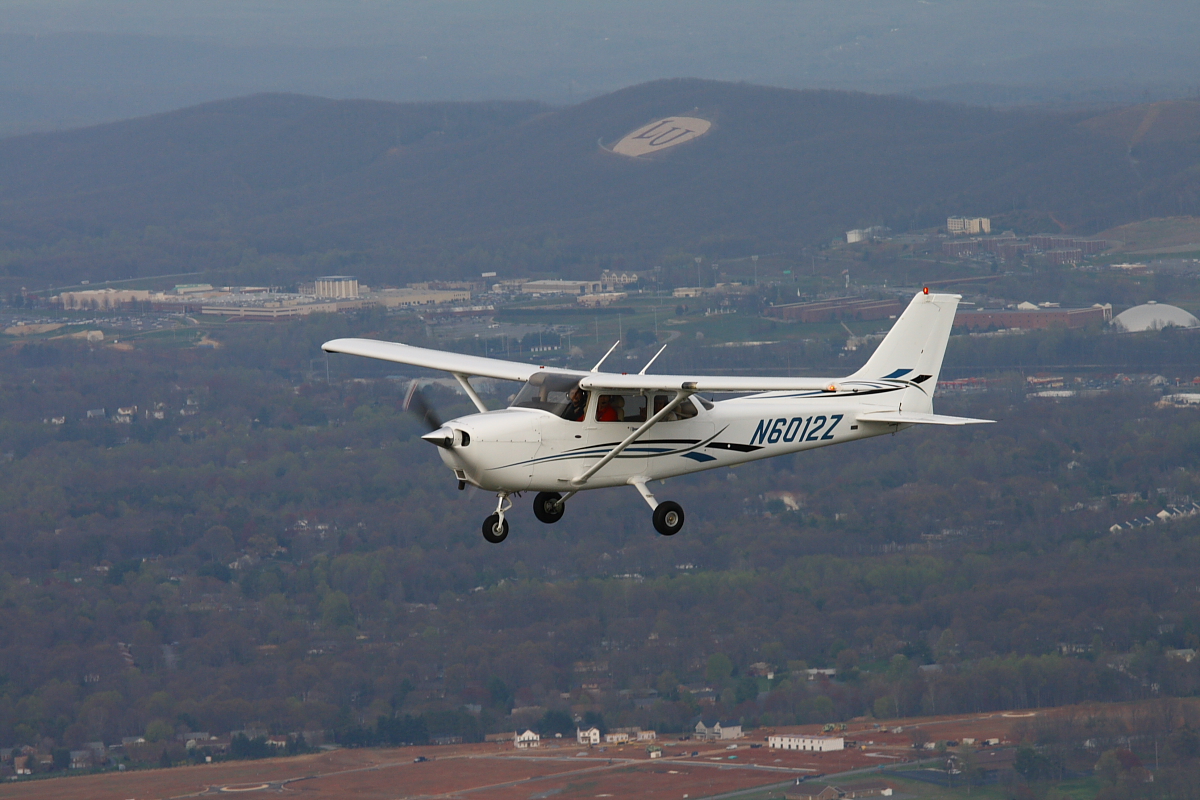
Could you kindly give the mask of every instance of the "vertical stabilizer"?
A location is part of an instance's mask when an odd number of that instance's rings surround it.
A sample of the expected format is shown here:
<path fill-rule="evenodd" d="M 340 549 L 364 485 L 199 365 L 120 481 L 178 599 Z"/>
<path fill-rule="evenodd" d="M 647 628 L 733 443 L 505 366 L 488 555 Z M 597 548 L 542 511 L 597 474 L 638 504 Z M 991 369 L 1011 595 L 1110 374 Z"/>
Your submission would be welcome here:
<path fill-rule="evenodd" d="M 960 296 L 951 294 L 927 294 L 923 291 L 917 294 L 865 365 L 849 378 L 865 380 L 895 380 L 917 385 L 931 408 L 932 395 L 937 382 Z"/>

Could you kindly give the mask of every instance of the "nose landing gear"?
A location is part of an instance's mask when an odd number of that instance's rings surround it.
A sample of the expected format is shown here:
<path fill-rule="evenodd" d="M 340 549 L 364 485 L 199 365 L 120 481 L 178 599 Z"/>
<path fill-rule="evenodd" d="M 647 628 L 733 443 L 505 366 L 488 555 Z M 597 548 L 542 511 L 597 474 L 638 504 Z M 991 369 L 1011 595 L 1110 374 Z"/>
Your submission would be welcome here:
<path fill-rule="evenodd" d="M 505 517 L 506 512 L 512 508 L 512 503 L 507 492 L 502 492 L 497 494 L 498 500 L 496 512 L 485 518 L 482 528 L 482 534 L 485 540 L 493 544 L 497 544 L 505 540 L 509 532 L 509 525 Z"/>

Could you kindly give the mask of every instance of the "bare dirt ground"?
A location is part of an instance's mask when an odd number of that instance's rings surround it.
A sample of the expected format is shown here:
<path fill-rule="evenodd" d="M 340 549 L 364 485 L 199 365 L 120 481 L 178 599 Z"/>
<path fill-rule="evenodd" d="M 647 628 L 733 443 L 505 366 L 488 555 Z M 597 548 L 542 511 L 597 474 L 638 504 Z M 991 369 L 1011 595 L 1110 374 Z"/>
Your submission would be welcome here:
<path fill-rule="evenodd" d="M 60 778 L 0 785 L 0 797 L 34 800 L 162 800 L 197 797 L 291 797 L 300 800 L 398 800 L 402 798 L 467 798 L 483 800 L 572 800 L 601 797 L 698 798 L 792 781 L 800 776 L 831 775 L 847 771 L 885 767 L 933 755 L 913 748 L 914 737 L 931 741 L 998 739 L 1007 743 L 1018 729 L 1048 715 L 1138 714 L 1133 704 L 873 721 L 853 721 L 839 735 L 857 742 L 858 748 L 823 754 L 773 751 L 765 747 L 765 738 L 772 733 L 821 733 L 821 726 L 763 728 L 736 742 L 716 743 L 667 738 L 659 742 L 665 755 L 652 760 L 644 746 L 589 748 L 563 740 L 531 751 L 516 751 L 507 743 L 385 749 L 340 750 L 296 757 Z M 414 764 L 419 755 L 431 760 Z"/>
<path fill-rule="evenodd" d="M 1120 241 L 1122 244 L 1117 251 L 1132 255 L 1147 254 L 1167 254 L 1175 252 L 1188 252 L 1200 250 L 1200 217 L 1187 217 L 1151 218 L 1150 219 L 1121 226 L 1097 234 L 1097 238 Z"/>

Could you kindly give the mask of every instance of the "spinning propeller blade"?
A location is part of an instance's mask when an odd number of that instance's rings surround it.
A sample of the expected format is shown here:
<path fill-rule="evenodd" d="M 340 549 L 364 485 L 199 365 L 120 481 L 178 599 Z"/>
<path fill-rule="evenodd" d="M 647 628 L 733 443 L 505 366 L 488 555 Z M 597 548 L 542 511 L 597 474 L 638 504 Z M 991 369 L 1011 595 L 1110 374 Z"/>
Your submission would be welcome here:
<path fill-rule="evenodd" d="M 431 408 L 415 380 L 410 385 L 404 401 L 404 410 L 413 413 L 418 416 L 431 431 L 435 431 L 443 426 L 436 412 Z"/>

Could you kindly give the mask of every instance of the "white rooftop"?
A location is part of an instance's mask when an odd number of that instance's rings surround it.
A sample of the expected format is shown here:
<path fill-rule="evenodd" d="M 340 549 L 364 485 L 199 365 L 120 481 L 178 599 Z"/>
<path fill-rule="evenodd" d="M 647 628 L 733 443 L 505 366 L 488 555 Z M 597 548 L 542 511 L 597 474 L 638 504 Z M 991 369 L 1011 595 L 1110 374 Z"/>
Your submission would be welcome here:
<path fill-rule="evenodd" d="M 1130 332 L 1157 330 L 1171 326 L 1186 328 L 1200 327 L 1200 319 L 1185 310 L 1175 306 L 1151 302 L 1128 309 L 1115 317 L 1112 321 L 1113 325 Z"/>

